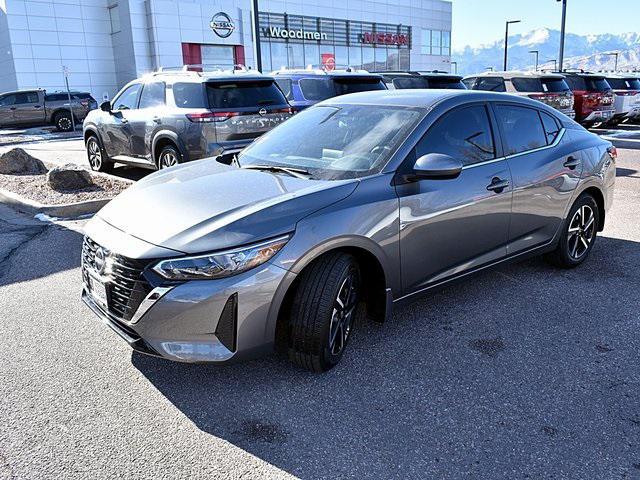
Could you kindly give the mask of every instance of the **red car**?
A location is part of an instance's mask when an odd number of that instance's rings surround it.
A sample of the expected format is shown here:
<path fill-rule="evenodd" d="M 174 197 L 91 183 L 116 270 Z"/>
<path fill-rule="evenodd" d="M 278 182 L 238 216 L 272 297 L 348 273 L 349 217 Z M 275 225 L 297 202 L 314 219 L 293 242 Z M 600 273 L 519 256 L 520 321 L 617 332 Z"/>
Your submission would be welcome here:
<path fill-rule="evenodd" d="M 586 72 L 581 70 L 576 72 L 572 71 L 563 71 L 566 81 L 573 92 L 574 98 L 575 120 L 586 127 L 590 127 L 597 123 L 601 123 L 609 121 L 615 114 L 614 102 L 615 98 L 613 90 L 603 75 Z"/>

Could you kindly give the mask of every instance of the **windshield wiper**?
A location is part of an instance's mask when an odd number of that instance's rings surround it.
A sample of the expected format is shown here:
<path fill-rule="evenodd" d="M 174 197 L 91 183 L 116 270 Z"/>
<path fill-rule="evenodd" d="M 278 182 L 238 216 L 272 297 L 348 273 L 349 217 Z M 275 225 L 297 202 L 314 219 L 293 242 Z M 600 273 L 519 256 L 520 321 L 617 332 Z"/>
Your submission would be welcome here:
<path fill-rule="evenodd" d="M 311 176 L 310 172 L 304 169 L 291 167 L 287 167 L 278 165 L 247 165 L 240 168 L 247 169 L 253 169 L 266 171 L 277 172 L 283 172 L 297 178 L 307 179 Z"/>

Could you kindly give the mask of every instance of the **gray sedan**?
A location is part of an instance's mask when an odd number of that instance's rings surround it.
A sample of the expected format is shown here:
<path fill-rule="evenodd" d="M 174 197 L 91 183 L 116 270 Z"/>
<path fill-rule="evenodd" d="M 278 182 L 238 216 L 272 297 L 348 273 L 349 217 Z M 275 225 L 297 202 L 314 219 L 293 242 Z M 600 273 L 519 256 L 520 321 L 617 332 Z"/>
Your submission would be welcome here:
<path fill-rule="evenodd" d="M 314 371 L 326 371 L 338 363 L 359 320 L 385 321 L 393 307 L 448 283 L 504 262 L 544 253 L 557 267 L 576 267 L 587 259 L 611 205 L 615 175 L 615 148 L 553 109 L 531 99 L 487 92 L 428 90 L 396 90 L 353 94 L 327 100 L 299 114 L 256 141 L 226 165 L 223 158 L 193 162 L 150 175 L 106 206 L 88 223 L 83 250 L 83 301 L 137 351 L 183 362 L 224 362 L 252 357 L 275 349 L 286 352 L 294 363 Z"/>

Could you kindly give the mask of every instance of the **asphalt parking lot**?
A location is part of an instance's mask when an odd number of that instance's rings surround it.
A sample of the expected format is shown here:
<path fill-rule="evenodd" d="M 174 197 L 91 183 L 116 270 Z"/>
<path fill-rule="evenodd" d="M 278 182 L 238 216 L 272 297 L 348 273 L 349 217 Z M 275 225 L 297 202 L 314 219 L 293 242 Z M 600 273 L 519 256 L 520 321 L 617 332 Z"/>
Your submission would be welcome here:
<path fill-rule="evenodd" d="M 22 479 L 55 478 L 384 478 L 597 479 L 640 478 L 640 209 L 640 150 L 620 149 L 615 203 L 588 262 L 577 270 L 557 271 L 538 258 L 485 273 L 394 312 L 392 319 L 384 325 L 362 324 L 340 366 L 323 376 L 307 373 L 276 357 L 226 367 L 176 364 L 135 354 L 81 304 L 79 261 L 82 222 L 59 225 L 36 222 L 0 206 L 0 381 L 0 478 Z"/>

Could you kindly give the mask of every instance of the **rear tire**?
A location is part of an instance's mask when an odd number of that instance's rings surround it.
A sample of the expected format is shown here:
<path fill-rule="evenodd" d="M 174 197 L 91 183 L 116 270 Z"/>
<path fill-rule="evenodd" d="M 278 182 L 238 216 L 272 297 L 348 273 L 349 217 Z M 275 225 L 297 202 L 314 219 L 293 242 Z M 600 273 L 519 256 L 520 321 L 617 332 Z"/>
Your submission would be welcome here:
<path fill-rule="evenodd" d="M 57 130 L 64 132 L 68 132 L 73 130 L 73 124 L 70 112 L 57 112 L 54 117 L 53 122 Z"/>
<path fill-rule="evenodd" d="M 113 162 L 108 157 L 99 139 L 95 135 L 91 135 L 87 138 L 86 145 L 87 155 L 90 166 L 92 170 L 107 173 L 112 171 L 114 166 Z"/>
<path fill-rule="evenodd" d="M 585 261 L 589 255 L 594 245 L 599 227 L 599 210 L 598 205 L 594 198 L 589 194 L 582 194 L 575 202 L 571 208 L 562 228 L 561 236 L 555 251 L 549 254 L 547 258 L 550 262 L 559 267 L 564 268 L 573 268 L 579 265 Z"/>
<path fill-rule="evenodd" d="M 172 167 L 179 164 L 183 162 L 182 155 L 176 147 L 172 145 L 167 145 L 162 148 L 160 153 L 158 157 L 158 169 L 160 170 Z"/>
<path fill-rule="evenodd" d="M 319 373 L 329 370 L 339 362 L 352 335 L 353 327 L 358 314 L 361 285 L 359 266 L 352 256 L 341 252 L 327 254 L 320 258 L 300 274 L 299 283 L 292 301 L 289 320 L 289 357 L 292 362 L 308 370 Z"/>

